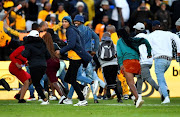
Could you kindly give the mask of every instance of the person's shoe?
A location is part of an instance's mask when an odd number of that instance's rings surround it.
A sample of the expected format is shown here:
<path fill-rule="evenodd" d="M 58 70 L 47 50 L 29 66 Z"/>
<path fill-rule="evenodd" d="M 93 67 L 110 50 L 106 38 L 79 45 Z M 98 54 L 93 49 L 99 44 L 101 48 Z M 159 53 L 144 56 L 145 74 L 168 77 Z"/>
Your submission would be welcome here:
<path fill-rule="evenodd" d="M 5 90 L 10 91 L 10 87 L 9 84 L 4 80 L 6 79 L 2 79 L 1 78 L 0 83 L 4 88 Z"/>
<path fill-rule="evenodd" d="M 65 98 L 67 99 L 63 100 L 63 104 L 73 104 L 72 99 Z"/>
<path fill-rule="evenodd" d="M 99 81 L 95 80 L 93 84 L 92 83 L 93 90 L 93 94 L 96 94 L 98 90 L 99 86 Z"/>
<path fill-rule="evenodd" d="M 103 100 L 108 100 L 108 97 L 105 95 L 103 95 L 102 99 L 103 97 Z"/>
<path fill-rule="evenodd" d="M 44 91 L 44 94 L 47 100 L 49 99 L 49 96 L 47 91 Z"/>
<path fill-rule="evenodd" d="M 20 94 L 17 94 L 13 97 L 18 100 L 20 99 Z"/>
<path fill-rule="evenodd" d="M 55 96 L 50 96 L 49 100 L 54 101 L 52 100 L 57 100 L 59 99 Z"/>
<path fill-rule="evenodd" d="M 29 101 L 35 101 L 36 99 L 33 95 L 31 98 L 31 96 L 26 100 Z"/>
<path fill-rule="evenodd" d="M 19 99 L 18 103 L 25 103 L 27 102 L 23 99 Z"/>
<path fill-rule="evenodd" d="M 66 98 L 64 95 L 60 97 L 62 98 L 59 99 L 59 104 L 63 104 L 63 100 L 67 99 Z"/>
<path fill-rule="evenodd" d="M 123 96 L 124 100 L 128 100 L 129 99 L 129 95 L 127 94 L 126 94 Z"/>
<path fill-rule="evenodd" d="M 41 101 L 43 102 L 39 105 L 48 105 L 49 103 L 48 99 L 47 101 Z"/>
<path fill-rule="evenodd" d="M 77 102 L 79 103 L 72 105 L 75 106 L 84 106 L 88 105 L 88 102 L 85 100 L 81 101 Z"/>
<path fill-rule="evenodd" d="M 113 99 L 116 95 L 115 91 L 113 91 L 111 95 L 111 99 Z"/>
<path fill-rule="evenodd" d="M 89 86 L 86 86 L 84 87 L 82 92 L 86 100 L 87 99 L 89 98 L 90 89 Z"/>
<path fill-rule="evenodd" d="M 103 97 L 101 96 L 97 96 L 98 100 L 102 100 Z"/>
<path fill-rule="evenodd" d="M 140 108 L 144 102 L 144 99 L 143 101 L 141 97 L 140 96 L 136 102 L 136 108 Z"/>
<path fill-rule="evenodd" d="M 99 101 L 98 100 L 94 100 L 94 103 L 99 103 Z"/>
<path fill-rule="evenodd" d="M 161 99 L 162 103 L 165 99 L 165 98 L 162 93 L 159 87 L 159 91 L 161 96 Z M 167 91 L 170 98 L 170 90 L 168 88 Z"/>
<path fill-rule="evenodd" d="M 166 96 L 164 100 L 161 104 L 165 104 L 170 103 L 170 100 L 168 96 Z"/>
<path fill-rule="evenodd" d="M 120 97 L 120 99 L 117 99 L 118 104 L 119 103 L 123 103 L 123 101 Z"/>
<path fill-rule="evenodd" d="M 38 101 L 42 102 L 43 100 L 43 98 L 42 100 L 40 96 L 38 96 Z"/>
<path fill-rule="evenodd" d="M 135 96 L 133 96 L 135 95 L 131 96 L 131 100 L 135 100 Z"/>

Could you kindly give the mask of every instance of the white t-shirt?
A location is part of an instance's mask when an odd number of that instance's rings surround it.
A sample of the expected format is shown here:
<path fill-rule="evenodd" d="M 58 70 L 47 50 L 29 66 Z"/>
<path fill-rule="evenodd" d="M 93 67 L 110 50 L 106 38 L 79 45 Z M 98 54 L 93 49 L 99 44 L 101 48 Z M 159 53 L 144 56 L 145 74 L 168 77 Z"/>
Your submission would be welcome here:
<path fill-rule="evenodd" d="M 140 62 L 141 66 L 143 64 L 152 64 L 153 62 L 153 58 L 147 58 L 148 55 L 146 46 L 144 45 L 146 44 L 143 44 L 139 46 L 140 58 Z M 137 37 L 147 39 L 148 37 L 148 35 L 143 33 L 139 33 L 139 34 L 134 37 Z"/>
<path fill-rule="evenodd" d="M 126 0 L 115 0 L 116 7 L 123 9 L 122 10 L 122 15 L 125 23 L 126 22 L 129 20 L 130 15 L 130 11 L 129 6 Z M 118 13 L 117 8 L 115 8 L 112 13 L 112 19 L 116 21 L 118 21 Z"/>

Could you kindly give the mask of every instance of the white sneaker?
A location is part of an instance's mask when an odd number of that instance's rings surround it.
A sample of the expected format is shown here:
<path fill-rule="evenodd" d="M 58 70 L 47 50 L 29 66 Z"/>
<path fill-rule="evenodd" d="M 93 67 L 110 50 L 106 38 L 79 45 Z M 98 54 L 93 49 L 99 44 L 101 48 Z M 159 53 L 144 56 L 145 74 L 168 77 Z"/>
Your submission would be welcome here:
<path fill-rule="evenodd" d="M 63 100 L 63 103 L 66 104 L 73 104 L 72 99 L 65 98 L 67 99 Z"/>
<path fill-rule="evenodd" d="M 49 103 L 48 99 L 47 101 L 42 101 L 41 105 L 48 105 Z"/>
<path fill-rule="evenodd" d="M 63 95 L 59 100 L 59 104 L 63 104 L 63 100 L 65 100 L 67 98 Z"/>
<path fill-rule="evenodd" d="M 170 100 L 168 96 L 166 96 L 164 100 L 161 104 L 165 104 L 170 103 Z"/>
<path fill-rule="evenodd" d="M 49 100 L 58 100 L 56 96 L 50 96 Z"/>
<path fill-rule="evenodd" d="M 88 102 L 85 100 L 81 101 L 77 102 L 79 103 L 72 105 L 75 106 L 84 106 L 88 105 Z"/>
<path fill-rule="evenodd" d="M 93 90 L 93 94 L 96 94 L 98 90 L 99 86 L 99 81 L 95 80 L 93 84 L 92 83 Z"/>
<path fill-rule="evenodd" d="M 127 94 L 126 94 L 123 96 L 124 100 L 128 100 L 129 99 L 129 95 Z"/>
<path fill-rule="evenodd" d="M 115 91 L 113 91 L 111 95 L 111 98 L 114 98 L 116 95 Z"/>
<path fill-rule="evenodd" d="M 84 99 L 88 99 L 89 97 L 90 90 L 89 86 L 86 86 L 84 87 L 82 92 L 84 97 L 86 98 Z"/>
<path fill-rule="evenodd" d="M 44 91 L 44 94 L 47 100 L 49 99 L 49 96 L 47 91 Z"/>
<path fill-rule="evenodd" d="M 136 103 L 136 108 L 140 108 L 144 102 L 144 100 L 142 100 L 142 97 L 138 97 L 138 99 Z"/>

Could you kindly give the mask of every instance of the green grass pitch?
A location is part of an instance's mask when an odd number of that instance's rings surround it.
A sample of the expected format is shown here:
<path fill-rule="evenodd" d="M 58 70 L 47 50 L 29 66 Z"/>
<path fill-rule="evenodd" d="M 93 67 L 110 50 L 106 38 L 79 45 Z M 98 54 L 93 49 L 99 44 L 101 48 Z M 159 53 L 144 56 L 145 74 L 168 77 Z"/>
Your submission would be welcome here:
<path fill-rule="evenodd" d="M 0 101 L 0 117 L 180 117 L 180 98 L 171 98 L 171 103 L 166 105 L 162 105 L 159 103 L 161 103 L 159 98 L 143 98 L 145 101 L 144 105 L 140 108 L 136 108 L 133 104 L 132 100 L 124 100 L 123 99 L 124 103 L 118 103 L 117 104 L 116 99 L 110 100 L 99 100 L 100 104 L 95 104 L 93 103 L 93 99 L 89 99 L 88 102 L 88 106 L 82 107 L 73 107 L 73 105 L 62 105 L 58 104 L 58 101 L 50 101 L 50 105 L 40 105 L 40 102 L 36 101 L 33 101 L 22 104 L 17 103 L 17 100 L 6 100 Z M 78 101 L 77 99 L 73 99 L 73 103 L 77 103 Z"/>

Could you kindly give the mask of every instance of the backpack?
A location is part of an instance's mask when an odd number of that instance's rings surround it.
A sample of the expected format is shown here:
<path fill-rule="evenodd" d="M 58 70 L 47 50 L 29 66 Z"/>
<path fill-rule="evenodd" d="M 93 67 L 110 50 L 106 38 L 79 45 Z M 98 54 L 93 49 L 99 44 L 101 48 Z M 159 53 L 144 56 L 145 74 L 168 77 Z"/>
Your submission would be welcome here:
<path fill-rule="evenodd" d="M 98 55 L 100 59 L 105 61 L 109 61 L 115 58 L 115 48 L 113 42 L 110 40 L 106 40 L 108 41 L 102 41 L 102 42 L 98 51 Z"/>

